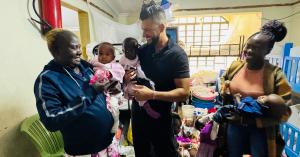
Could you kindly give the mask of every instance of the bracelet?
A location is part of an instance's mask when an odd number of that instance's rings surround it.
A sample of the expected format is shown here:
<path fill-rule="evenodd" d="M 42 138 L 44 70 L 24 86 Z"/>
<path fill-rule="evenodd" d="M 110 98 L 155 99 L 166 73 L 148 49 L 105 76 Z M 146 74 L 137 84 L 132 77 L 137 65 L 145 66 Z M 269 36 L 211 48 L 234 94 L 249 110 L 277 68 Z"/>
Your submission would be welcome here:
<path fill-rule="evenodd" d="M 155 100 L 156 98 L 155 94 L 155 90 L 153 90 L 152 100 Z"/>

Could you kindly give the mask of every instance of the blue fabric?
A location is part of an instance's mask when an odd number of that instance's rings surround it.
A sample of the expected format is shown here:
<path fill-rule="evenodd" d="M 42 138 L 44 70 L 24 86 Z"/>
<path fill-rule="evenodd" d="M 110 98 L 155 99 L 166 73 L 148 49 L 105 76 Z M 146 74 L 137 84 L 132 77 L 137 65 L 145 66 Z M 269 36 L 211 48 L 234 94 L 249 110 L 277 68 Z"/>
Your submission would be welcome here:
<path fill-rule="evenodd" d="M 34 86 L 34 92 L 36 99 L 36 106 L 42 122 L 47 129 L 51 131 L 60 130 L 63 136 L 64 144 L 66 153 L 73 155 L 82 155 L 95 153 L 100 151 L 107 147 L 112 141 L 112 135 L 110 131 L 113 125 L 113 118 L 110 112 L 107 110 L 105 97 L 103 93 L 97 93 L 88 83 L 93 72 L 89 63 L 82 61 L 79 67 L 82 75 L 78 75 L 71 69 L 60 65 L 52 60 L 49 64 L 45 66 L 43 70 L 36 80 Z"/>
<path fill-rule="evenodd" d="M 256 100 L 251 97 L 245 97 L 245 99 L 244 97 L 238 105 L 237 108 L 240 112 L 250 116 L 258 117 L 263 115 L 263 112 L 265 107 L 262 105 Z"/>
<path fill-rule="evenodd" d="M 169 9 L 171 5 L 169 1 L 167 0 L 162 0 L 161 2 L 161 6 L 164 10 Z"/>

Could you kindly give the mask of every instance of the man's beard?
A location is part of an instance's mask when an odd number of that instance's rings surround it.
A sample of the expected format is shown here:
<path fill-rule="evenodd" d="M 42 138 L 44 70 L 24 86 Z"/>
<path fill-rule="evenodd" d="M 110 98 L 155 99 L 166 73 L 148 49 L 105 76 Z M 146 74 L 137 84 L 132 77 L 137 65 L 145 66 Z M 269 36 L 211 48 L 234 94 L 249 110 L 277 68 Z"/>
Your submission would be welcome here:
<path fill-rule="evenodd" d="M 159 40 L 159 36 L 157 36 L 150 39 L 152 40 L 146 42 L 148 43 L 146 44 L 151 45 L 156 45 L 157 44 Z"/>

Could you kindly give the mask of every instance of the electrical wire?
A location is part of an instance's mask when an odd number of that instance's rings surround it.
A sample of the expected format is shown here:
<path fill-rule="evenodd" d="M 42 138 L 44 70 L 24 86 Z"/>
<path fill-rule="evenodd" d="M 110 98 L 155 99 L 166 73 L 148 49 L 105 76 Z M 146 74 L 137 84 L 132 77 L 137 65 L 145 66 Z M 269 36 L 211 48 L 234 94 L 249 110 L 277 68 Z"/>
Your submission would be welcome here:
<path fill-rule="evenodd" d="M 32 2 L 32 6 L 34 11 L 36 15 L 40 20 L 41 21 L 39 21 L 35 19 L 30 15 L 29 15 L 31 20 L 41 25 L 46 26 L 46 29 L 50 29 L 48 30 L 52 29 L 52 26 L 40 16 L 36 9 L 35 4 L 36 0 L 33 0 Z"/>

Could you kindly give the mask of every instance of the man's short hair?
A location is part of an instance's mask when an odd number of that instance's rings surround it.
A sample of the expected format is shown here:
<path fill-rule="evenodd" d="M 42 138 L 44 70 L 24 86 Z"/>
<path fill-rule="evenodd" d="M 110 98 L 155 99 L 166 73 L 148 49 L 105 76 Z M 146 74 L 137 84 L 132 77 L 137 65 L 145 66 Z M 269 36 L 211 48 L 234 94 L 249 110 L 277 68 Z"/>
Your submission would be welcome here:
<path fill-rule="evenodd" d="M 143 4 L 141 9 L 140 16 L 140 20 L 152 19 L 155 22 L 159 24 L 163 24 L 167 22 L 165 13 L 163 9 L 163 8 L 158 5 L 153 1 L 151 1 L 151 2 L 147 4 Z"/>

